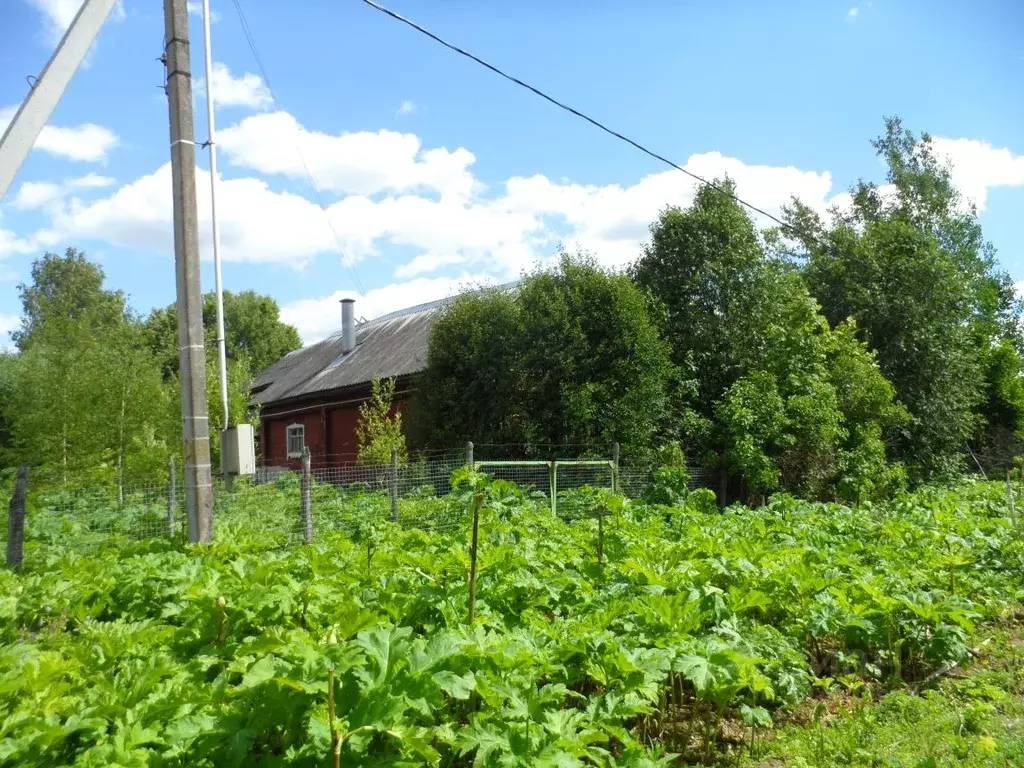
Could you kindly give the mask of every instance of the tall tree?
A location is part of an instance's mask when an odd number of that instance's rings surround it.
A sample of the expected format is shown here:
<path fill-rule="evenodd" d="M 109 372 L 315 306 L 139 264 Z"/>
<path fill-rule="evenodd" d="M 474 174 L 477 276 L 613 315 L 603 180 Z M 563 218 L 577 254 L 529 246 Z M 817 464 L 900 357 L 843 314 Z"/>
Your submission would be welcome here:
<path fill-rule="evenodd" d="M 516 349 L 524 375 L 518 384 L 533 423 L 531 439 L 555 445 L 606 446 L 618 441 L 627 452 L 639 453 L 651 449 L 664 423 L 667 410 L 666 388 L 674 373 L 668 345 L 662 339 L 649 301 L 627 275 L 602 269 L 591 255 L 562 255 L 556 269 L 537 269 L 523 281 L 517 292 L 523 330 Z"/>
<path fill-rule="evenodd" d="M 427 368 L 419 385 L 420 401 L 415 411 L 421 435 L 434 445 L 455 446 L 470 438 L 481 443 L 531 443 L 561 445 L 563 452 L 578 452 L 619 441 L 628 452 L 650 450 L 666 416 L 666 383 L 673 372 L 667 346 L 661 339 L 646 298 L 625 275 L 601 269 L 592 257 L 563 255 L 554 270 L 535 270 L 512 292 L 490 290 L 460 295 L 431 332 Z"/>
<path fill-rule="evenodd" d="M 83 253 L 69 248 L 63 257 L 48 253 L 32 265 L 32 282 L 19 287 L 23 305 L 23 328 L 15 335 L 21 354 L 8 361 L 6 416 L 15 459 L 52 471 L 63 479 L 112 477 L 122 483 L 131 463 L 143 447 L 166 456 L 166 446 L 152 427 L 152 412 L 164 396 L 155 362 L 140 339 L 138 322 L 126 308 L 123 293 L 105 289 L 102 268 L 88 261 Z"/>
<path fill-rule="evenodd" d="M 832 332 L 793 266 L 769 254 L 749 215 L 731 196 L 733 184 L 722 180 L 700 190 L 689 209 L 667 208 L 651 228 L 651 242 L 633 268 L 634 278 L 665 306 L 665 332 L 683 376 L 693 384 L 680 389 L 678 407 L 683 437 L 707 465 L 722 464 L 756 494 L 781 488 L 816 497 L 834 497 L 841 477 L 850 476 L 837 493 L 847 498 L 879 494 L 900 477 L 887 469 L 885 436 L 902 421 L 902 412 L 892 404 L 893 393 L 870 355 L 847 330 Z"/>
<path fill-rule="evenodd" d="M 500 444 L 522 444 L 526 442 L 528 426 L 517 389 L 521 376 L 517 351 L 522 330 L 521 309 L 513 293 L 492 288 L 462 292 L 446 309 L 431 331 L 426 370 L 421 374 L 416 399 L 411 405 L 409 428 L 411 443 L 447 447 L 460 446 L 470 440 Z"/>
<path fill-rule="evenodd" d="M 963 200 L 952 181 L 950 167 L 938 158 L 929 135 L 916 136 L 903 128 L 898 118 L 886 119 L 886 133 L 873 142 L 876 152 L 888 165 L 887 188 L 863 181 L 853 188 L 850 210 L 833 210 L 827 222 L 798 201 L 785 211 L 789 224 L 806 250 L 805 279 L 832 325 L 853 317 L 861 337 L 877 352 L 878 363 L 912 416 L 897 446 L 916 478 L 951 476 L 962 469 L 967 441 L 997 425 L 985 422 L 1000 410 L 995 403 L 984 413 L 986 390 L 997 396 L 999 391 L 986 386 L 986 350 L 1016 336 L 1020 311 L 1007 276 L 997 269 L 993 249 L 984 240 L 974 207 Z"/>
<path fill-rule="evenodd" d="M 229 359 L 245 359 L 251 374 L 257 374 L 269 367 L 286 354 L 301 347 L 301 340 L 295 328 L 281 321 L 279 307 L 271 297 L 248 291 L 237 293 L 225 291 L 223 295 L 224 307 L 226 352 Z M 154 310 L 146 320 L 147 334 L 151 348 L 160 361 L 163 373 L 167 378 L 178 373 L 177 313 L 176 305 L 172 304 L 165 308 Z M 203 318 L 207 348 L 216 360 L 216 313 L 215 294 L 211 292 L 204 295 Z"/>
<path fill-rule="evenodd" d="M 48 252 L 32 264 L 31 281 L 17 286 L 22 306 L 21 327 L 10 334 L 19 351 L 26 351 L 44 333 L 50 334 L 49 340 L 58 340 L 65 330 L 87 334 L 100 333 L 124 322 L 126 303 L 124 294 L 119 291 L 111 291 L 104 288 L 105 274 L 100 266 L 88 260 L 83 252 L 69 246 L 63 256 Z"/>
<path fill-rule="evenodd" d="M 759 356 L 764 332 L 778 304 L 773 284 L 778 277 L 767 274 L 763 250 L 753 220 L 730 196 L 711 187 L 701 187 L 689 209 L 666 208 L 651 228 L 651 239 L 632 268 L 633 279 L 664 305 L 666 311 L 665 334 L 671 343 L 674 361 L 681 369 L 681 375 L 697 386 L 696 401 L 689 402 L 698 412 L 709 416 L 713 403 Z M 715 184 L 730 194 L 736 190 L 731 180 L 718 180 Z"/>

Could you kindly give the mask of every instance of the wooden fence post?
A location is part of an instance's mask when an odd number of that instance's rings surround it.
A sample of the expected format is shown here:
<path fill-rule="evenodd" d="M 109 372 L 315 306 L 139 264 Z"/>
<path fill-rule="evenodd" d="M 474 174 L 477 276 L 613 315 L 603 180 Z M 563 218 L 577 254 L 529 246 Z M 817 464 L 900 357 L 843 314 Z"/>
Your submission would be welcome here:
<path fill-rule="evenodd" d="M 303 523 L 303 540 L 305 545 L 310 545 L 313 540 L 313 523 L 311 499 L 311 489 L 312 481 L 310 452 L 308 446 L 303 448 L 302 459 L 301 498 L 301 515 Z"/>
<path fill-rule="evenodd" d="M 391 511 L 391 516 L 392 522 L 398 522 L 398 453 L 396 447 L 392 447 L 391 452 L 390 483 Z"/>
<path fill-rule="evenodd" d="M 472 441 L 468 441 L 466 444 L 466 463 L 471 469 L 474 465 L 474 445 Z"/>
<path fill-rule="evenodd" d="M 168 462 L 168 489 L 167 508 L 169 531 L 171 538 L 175 537 L 176 529 L 176 468 L 175 457 L 171 455 Z"/>
<path fill-rule="evenodd" d="M 8 535 L 6 554 L 6 561 L 8 566 L 16 569 L 21 567 L 23 560 L 24 528 L 26 511 L 26 499 L 28 475 L 29 470 L 28 465 L 22 465 L 17 470 L 14 486 L 9 506 Z"/>

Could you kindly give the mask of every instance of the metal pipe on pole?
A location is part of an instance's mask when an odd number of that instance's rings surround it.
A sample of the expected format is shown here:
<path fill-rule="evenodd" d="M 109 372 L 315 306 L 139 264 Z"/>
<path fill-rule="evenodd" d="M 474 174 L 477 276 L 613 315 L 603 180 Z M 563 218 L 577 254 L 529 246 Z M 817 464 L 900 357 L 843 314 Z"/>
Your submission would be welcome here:
<path fill-rule="evenodd" d="M 209 0 L 203 0 L 204 54 L 206 85 L 206 105 L 208 129 L 207 145 L 209 156 L 212 232 L 215 282 L 217 338 L 221 405 L 223 417 L 222 429 L 228 429 L 231 425 L 228 399 L 226 349 L 222 285 L 222 271 L 220 255 L 220 242 L 216 203 L 216 194 L 218 179 L 216 157 L 215 130 L 212 70 L 211 24 Z"/>
<path fill-rule="evenodd" d="M 192 89 L 187 0 L 164 0 L 165 20 L 165 53 L 169 109 L 174 239 L 183 433 L 184 485 L 190 542 L 209 541 L 213 536 L 213 501 L 206 391 L 205 353 L 200 273 Z"/>

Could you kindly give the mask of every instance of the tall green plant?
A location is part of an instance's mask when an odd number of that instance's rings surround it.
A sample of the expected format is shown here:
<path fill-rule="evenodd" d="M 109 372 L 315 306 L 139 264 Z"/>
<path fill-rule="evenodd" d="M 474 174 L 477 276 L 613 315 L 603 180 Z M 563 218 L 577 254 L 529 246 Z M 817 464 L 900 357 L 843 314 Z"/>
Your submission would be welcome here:
<path fill-rule="evenodd" d="M 402 413 L 395 408 L 394 397 L 396 383 L 394 379 L 374 379 L 371 385 L 371 396 L 359 407 L 359 419 L 356 426 L 356 435 L 359 446 L 357 462 L 361 464 L 372 465 L 388 464 L 391 460 L 392 449 L 397 450 L 400 462 L 404 464 L 407 460 L 406 442 L 402 424 Z"/>

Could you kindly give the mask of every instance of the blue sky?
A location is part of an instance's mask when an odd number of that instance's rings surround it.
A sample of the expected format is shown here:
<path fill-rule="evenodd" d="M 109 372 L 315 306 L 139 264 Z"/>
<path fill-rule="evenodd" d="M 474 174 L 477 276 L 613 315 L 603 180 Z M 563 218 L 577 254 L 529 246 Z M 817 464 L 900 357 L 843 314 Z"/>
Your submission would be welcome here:
<path fill-rule="evenodd" d="M 607 264 L 623 264 L 636 255 L 659 208 L 691 199 L 693 182 L 355 0 L 241 1 L 282 112 L 270 100 L 231 2 L 213 1 L 214 83 L 221 177 L 218 198 L 227 289 L 255 289 L 274 296 L 308 341 L 338 326 L 338 299 L 362 289 L 356 312 L 367 317 L 448 294 L 467 282 L 507 279 L 564 244 L 588 248 Z M 389 0 L 385 4 L 701 174 L 733 176 L 743 197 L 774 211 L 794 193 L 823 210 L 860 177 L 882 181 L 883 169 L 869 146 L 885 115 L 899 114 L 910 129 L 930 131 L 954 164 L 957 181 L 982 210 L 982 224 L 1014 280 L 1024 280 L 1024 6 L 1011 0 L 720 2 L 537 0 Z M 39 254 L 76 245 L 104 265 L 110 286 L 126 291 L 140 313 L 174 301 L 166 100 L 161 89 L 162 7 L 156 1 L 122 0 L 0 207 L 0 326 L 12 326 L 20 310 L 16 287 Z M 0 121 L 16 107 L 80 3 L 76 0 L 0 0 Z M 213 288 L 206 174 L 199 182 L 205 289 Z M 201 19 L 192 15 L 194 77 L 203 75 Z M 302 167 L 303 159 L 321 190 L 327 213 L 319 209 Z M 196 139 L 206 138 L 204 102 L 197 94 Z M 343 265 L 338 240 L 356 272 Z"/>

